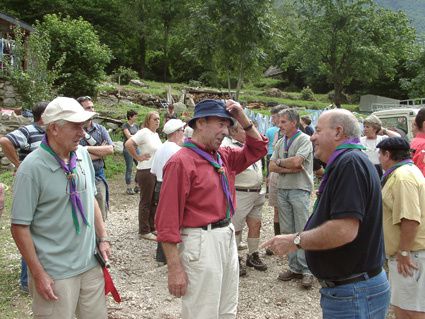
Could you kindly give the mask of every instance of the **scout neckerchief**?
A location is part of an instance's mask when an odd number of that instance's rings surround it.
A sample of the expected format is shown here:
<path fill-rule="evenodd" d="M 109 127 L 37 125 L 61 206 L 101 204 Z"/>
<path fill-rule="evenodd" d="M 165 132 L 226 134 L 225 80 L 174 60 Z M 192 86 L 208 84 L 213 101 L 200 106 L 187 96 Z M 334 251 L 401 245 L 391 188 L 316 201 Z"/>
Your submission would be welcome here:
<path fill-rule="evenodd" d="M 302 132 L 301 132 L 298 128 L 296 132 L 291 138 L 290 136 L 289 140 L 287 136 L 284 137 L 284 149 L 283 156 L 284 158 L 288 158 L 288 152 L 290 147 L 294 141 Z"/>
<path fill-rule="evenodd" d="M 229 219 L 234 213 L 234 208 L 228 180 L 224 170 L 223 165 L 220 154 L 217 151 L 217 162 L 212 156 L 212 155 L 202 150 L 197 146 L 193 143 L 191 139 L 186 139 L 182 147 L 187 147 L 202 157 L 210 163 L 216 170 L 220 175 L 221 183 L 224 194 L 226 198 L 227 203 L 226 214 L 226 218 Z"/>
<path fill-rule="evenodd" d="M 351 149 L 358 149 L 363 150 L 367 148 L 360 144 L 360 140 L 357 138 L 351 138 L 353 139 L 348 139 L 338 146 L 337 146 L 335 150 L 331 155 L 326 165 L 322 179 L 319 188 L 317 192 L 317 197 L 313 207 L 313 213 L 310 217 L 305 226 L 307 228 L 308 223 L 315 212 L 317 208 L 320 197 L 324 190 L 328 180 L 329 176 L 329 169 L 334 161 L 341 155 Z"/>
<path fill-rule="evenodd" d="M 82 219 L 85 225 L 90 226 L 88 221 L 84 213 L 84 209 L 78 192 L 76 186 L 76 169 L 77 157 L 74 151 L 70 152 L 69 164 L 67 165 L 53 150 L 48 143 L 47 135 L 45 135 L 40 146 L 43 149 L 53 156 L 57 161 L 63 170 L 66 176 L 69 187 L 70 198 L 72 209 L 72 215 L 73 221 L 77 234 L 81 233 L 80 232 L 80 227 L 77 214 L 78 210 Z"/>
<path fill-rule="evenodd" d="M 382 187 L 382 189 L 389 178 L 392 173 L 398 168 L 405 165 L 413 165 L 413 161 L 411 159 L 407 159 L 399 162 L 390 167 L 388 170 L 386 170 L 381 179 L 381 183 Z"/>

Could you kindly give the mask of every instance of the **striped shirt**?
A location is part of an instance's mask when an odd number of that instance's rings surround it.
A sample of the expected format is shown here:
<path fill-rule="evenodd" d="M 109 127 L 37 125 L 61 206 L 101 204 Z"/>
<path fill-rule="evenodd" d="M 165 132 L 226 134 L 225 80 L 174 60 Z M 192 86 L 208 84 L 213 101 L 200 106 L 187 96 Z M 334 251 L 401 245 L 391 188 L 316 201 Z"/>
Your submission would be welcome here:
<path fill-rule="evenodd" d="M 45 133 L 44 129 L 35 123 L 34 123 L 21 127 L 7 134 L 6 136 L 11 142 L 18 151 L 19 159 L 22 162 L 28 154 L 38 148 L 43 138 Z"/>

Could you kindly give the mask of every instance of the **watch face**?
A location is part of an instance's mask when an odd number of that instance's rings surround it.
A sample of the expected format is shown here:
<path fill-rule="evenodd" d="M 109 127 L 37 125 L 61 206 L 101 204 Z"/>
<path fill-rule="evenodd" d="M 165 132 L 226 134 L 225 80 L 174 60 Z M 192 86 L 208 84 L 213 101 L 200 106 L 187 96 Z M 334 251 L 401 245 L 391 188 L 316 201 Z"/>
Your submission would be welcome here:
<path fill-rule="evenodd" d="M 409 252 L 407 251 L 402 251 L 400 252 L 401 256 L 405 257 L 409 255 Z"/>
<path fill-rule="evenodd" d="M 301 240 L 300 235 L 297 235 L 294 239 L 294 243 L 295 245 L 299 245 Z"/>

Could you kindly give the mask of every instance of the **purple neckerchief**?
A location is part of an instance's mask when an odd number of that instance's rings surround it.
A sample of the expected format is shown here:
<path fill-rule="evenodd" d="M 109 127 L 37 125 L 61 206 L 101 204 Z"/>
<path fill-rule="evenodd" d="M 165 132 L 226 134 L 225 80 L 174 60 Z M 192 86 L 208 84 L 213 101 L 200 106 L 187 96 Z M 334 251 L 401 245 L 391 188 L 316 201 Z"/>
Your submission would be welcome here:
<path fill-rule="evenodd" d="M 393 172 L 398 168 L 405 165 L 413 165 L 413 161 L 410 159 L 405 159 L 395 164 L 385 171 L 381 179 L 381 183 L 382 187 L 383 188 L 388 179 Z"/>
<path fill-rule="evenodd" d="M 329 176 L 329 169 L 334 161 L 341 155 L 346 152 L 350 149 L 366 149 L 363 145 L 360 144 L 360 138 L 352 138 L 344 141 L 342 144 L 338 145 L 330 157 L 326 164 L 325 172 L 322 178 L 317 195 L 313 208 L 313 212 L 310 216 L 306 224 L 305 225 L 304 230 L 306 229 L 309 223 L 317 208 L 320 197 L 324 190 L 328 180 Z"/>
<path fill-rule="evenodd" d="M 298 129 L 297 130 L 293 136 L 288 139 L 288 138 L 285 134 L 284 141 L 284 152 L 283 157 L 286 158 L 288 157 L 288 152 L 290 147 L 294 141 L 302 132 Z"/>
<path fill-rule="evenodd" d="M 217 162 L 212 155 L 204 151 L 194 144 L 191 139 L 186 139 L 184 142 L 183 147 L 187 147 L 202 157 L 210 163 L 217 171 L 220 175 L 220 178 L 223 191 L 226 198 L 227 203 L 226 214 L 226 218 L 231 218 L 234 214 L 234 207 L 232 197 L 228 180 L 224 170 L 223 165 L 220 154 L 216 151 L 217 157 Z"/>
<path fill-rule="evenodd" d="M 76 188 L 76 182 L 75 178 L 76 174 L 76 169 L 77 157 L 74 151 L 70 152 L 70 157 L 68 165 L 57 155 L 49 145 L 47 135 L 45 135 L 40 146 L 43 149 L 53 156 L 57 161 L 65 173 L 70 190 L 70 197 L 72 212 L 72 216 L 74 225 L 77 233 L 80 234 L 80 228 L 77 215 L 78 210 L 82 219 L 85 225 L 90 226 L 88 221 L 84 213 L 84 209 L 78 192 Z"/>

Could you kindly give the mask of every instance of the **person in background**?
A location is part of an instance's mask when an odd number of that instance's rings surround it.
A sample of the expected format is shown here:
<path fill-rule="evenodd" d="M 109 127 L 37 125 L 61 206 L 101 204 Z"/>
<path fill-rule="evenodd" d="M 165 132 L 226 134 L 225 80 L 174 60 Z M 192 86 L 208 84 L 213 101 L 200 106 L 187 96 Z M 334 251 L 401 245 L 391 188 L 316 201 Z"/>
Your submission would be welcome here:
<path fill-rule="evenodd" d="M 127 188 L 126 193 L 132 195 L 139 192 L 139 188 L 136 182 L 134 188 L 131 187 L 133 162 L 134 160 L 125 146 L 125 142 L 139 130 L 139 126 L 135 123 L 137 118 L 137 113 L 133 110 L 129 110 L 126 115 L 128 122 L 123 124 L 122 128 L 124 137 L 123 138 L 123 154 L 125 161 L 126 168 L 125 175 L 125 180 Z"/>
<path fill-rule="evenodd" d="M 177 119 L 177 115 L 174 110 L 174 106 L 173 103 L 169 103 L 167 109 L 167 111 L 164 116 L 164 120 L 165 124 L 168 120 L 173 119 Z"/>
<path fill-rule="evenodd" d="M 361 144 L 365 146 L 366 148 L 365 152 L 370 160 L 374 165 L 378 173 L 379 177 L 381 177 L 383 173 L 379 160 L 378 155 L 379 150 L 376 147 L 381 141 L 389 136 L 394 137 L 392 136 L 401 137 L 397 132 L 382 128 L 382 122 L 378 117 L 374 115 L 370 115 L 363 121 L 364 127 L 364 135 L 360 139 Z"/>
<path fill-rule="evenodd" d="M 179 119 L 172 119 L 165 123 L 163 130 L 163 133 L 167 135 L 167 141 L 160 146 L 155 154 L 151 169 L 151 173 L 155 175 L 157 180 L 155 187 L 155 192 L 154 196 L 155 206 L 158 204 L 159 200 L 161 187 L 163 180 L 163 168 L 167 162 L 176 152 L 180 150 L 184 140 L 184 127 L 187 124 Z M 156 260 L 159 266 L 166 264 L 166 260 L 160 241 L 157 244 Z"/>
<path fill-rule="evenodd" d="M 383 216 L 383 223 L 386 255 L 388 259 L 389 277 L 391 289 L 391 302 L 397 319 L 412 318 L 425 318 L 425 182 L 425 178 L 411 160 L 409 143 L 405 139 L 397 137 L 392 137 L 382 141 L 377 145 L 380 161 L 385 172 L 382 182 Z"/>
<path fill-rule="evenodd" d="M 238 259 L 234 228 L 230 221 L 234 211 L 234 186 L 235 176 L 267 154 L 267 139 L 262 137 L 243 111 L 240 104 L 232 100 L 203 100 L 196 105 L 194 116 L 188 123 L 194 130 L 193 137 L 165 164 L 160 200 L 158 205 L 156 222 L 158 233 L 158 239 L 163 245 L 168 267 L 168 288 L 170 293 L 177 297 L 182 297 L 182 319 L 201 318 L 205 319 L 220 318 L 236 318 L 238 299 Z M 246 142 L 243 148 L 220 147 L 222 140 L 229 132 L 229 127 L 237 121 L 247 133 Z"/>
<path fill-rule="evenodd" d="M 32 109 L 34 122 L 31 124 L 21 127 L 16 130 L 9 133 L 5 136 L 0 138 L 0 144 L 5 155 L 15 167 L 15 171 L 18 169 L 21 163 L 25 158 L 29 154 L 33 151 L 38 148 L 45 134 L 42 117 L 41 117 L 49 102 L 43 102 L 36 103 Z M 20 289 L 28 293 L 28 278 L 26 261 L 21 257 Z"/>
<path fill-rule="evenodd" d="M 136 179 L 140 189 L 140 196 L 138 216 L 139 222 L 139 227 L 138 231 L 140 239 L 152 240 L 155 241 L 156 239 L 154 222 L 156 209 L 154 198 L 154 193 L 156 180 L 156 176 L 151 173 L 151 169 L 155 153 L 162 143 L 157 132 L 160 124 L 160 117 L 157 111 L 151 111 L 146 116 L 143 125 L 144 127 L 128 139 L 125 146 L 133 158 L 138 161 Z M 137 153 L 139 148 L 140 154 Z"/>
<path fill-rule="evenodd" d="M 385 319 L 390 301 L 390 288 L 383 266 L 385 260 L 383 231 L 381 189 L 378 174 L 364 152 L 360 151 L 365 147 L 360 144 L 360 126 L 355 116 L 347 110 L 337 109 L 324 112 L 319 118 L 315 132 L 311 138 L 314 144 L 315 156 L 327 165 L 326 172 L 321 182 L 312 214 L 304 228 L 296 233 L 277 236 L 263 244 L 264 248 L 272 249 L 278 256 L 304 249 L 308 266 L 322 287 L 320 291 L 321 297 L 320 302 L 324 319 L 363 318 Z"/>
<path fill-rule="evenodd" d="M 109 241 L 100 210 L 95 198 L 95 176 L 91 159 L 86 149 L 79 145 L 79 140 L 85 136 L 84 125 L 96 113 L 87 111 L 74 99 L 63 97 L 58 97 L 48 104 L 42 116 L 43 122 L 46 126 L 46 134 L 39 148 L 29 154 L 21 164 L 16 174 L 13 191 L 13 201 L 11 215 L 11 232 L 18 248 L 28 264 L 29 272 L 29 287 L 32 298 L 32 308 L 34 319 L 78 318 L 107 319 L 104 275 L 94 253 L 96 248 L 96 237 L 99 242 L 98 251 L 107 261 L 111 252 Z"/>
<path fill-rule="evenodd" d="M 265 193 L 262 187 L 263 182 L 262 161 L 257 161 L 242 172 L 236 175 L 235 183 L 236 195 L 236 208 L 234 216 L 232 218 L 232 222 L 235 228 L 236 242 L 238 248 L 242 239 L 242 231 L 246 223 L 248 227 L 248 236 L 247 240 L 248 248 L 248 252 L 245 265 L 243 262 L 243 258 L 239 256 L 239 276 L 245 276 L 247 273 L 246 266 L 251 267 L 257 270 L 262 271 L 267 270 L 267 266 L 260 258 L 258 249 L 259 245 L 262 215 L 262 209 L 265 202 Z M 246 141 L 246 134 L 239 123 L 229 129 L 229 136 L 224 138 L 221 147 L 242 148 Z"/>
<path fill-rule="evenodd" d="M 306 115 L 300 117 L 300 123 L 302 131 L 306 134 L 310 136 L 311 136 L 314 134 L 314 130 L 311 126 L 311 121 L 312 123 L 310 116 Z"/>
<path fill-rule="evenodd" d="M 425 108 L 421 108 L 415 118 L 414 123 L 415 121 L 414 130 L 417 132 L 411 142 L 410 146 L 413 152 L 412 159 L 415 164 L 421 171 L 425 177 Z"/>
<path fill-rule="evenodd" d="M 279 111 L 279 124 L 281 129 L 284 133 L 284 137 L 275 145 L 275 149 L 270 162 L 270 171 L 279 174 L 278 179 L 278 196 L 277 196 L 279 216 L 279 221 L 281 234 L 288 234 L 302 231 L 309 217 L 310 197 L 313 187 L 313 147 L 311 142 L 309 136 L 299 130 L 299 115 L 295 110 L 291 109 Z M 288 255 L 289 266 L 288 270 L 279 274 L 278 279 L 284 281 L 288 281 L 294 279 L 301 279 L 301 286 L 306 289 L 311 288 L 313 283 L 313 277 L 306 263 L 304 251 L 301 249 Z"/>
<path fill-rule="evenodd" d="M 104 157 L 113 154 L 114 150 L 113 143 L 108 132 L 105 127 L 91 120 L 86 123 L 86 133 L 83 139 L 81 139 L 80 144 L 85 147 L 89 153 L 93 163 L 96 177 L 96 191 L 97 189 L 96 199 L 102 213 L 103 220 L 106 221 L 109 208 L 109 188 L 105 174 L 105 166 Z M 88 96 L 78 97 L 77 100 L 86 111 L 94 112 L 94 105 L 91 98 Z"/>

